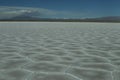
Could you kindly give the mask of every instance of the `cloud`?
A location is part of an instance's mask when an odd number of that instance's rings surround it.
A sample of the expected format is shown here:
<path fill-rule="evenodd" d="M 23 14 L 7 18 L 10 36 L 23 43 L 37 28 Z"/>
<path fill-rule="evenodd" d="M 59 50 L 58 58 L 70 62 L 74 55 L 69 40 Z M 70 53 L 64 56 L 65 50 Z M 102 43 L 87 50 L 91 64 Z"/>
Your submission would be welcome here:
<path fill-rule="evenodd" d="M 78 16 L 78 18 L 84 15 L 84 14 L 70 12 L 68 11 L 58 11 L 41 8 L 37 8 L 25 7 L 13 7 L 5 6 L 1 6 L 0 9 L 0 19 L 10 18 L 23 15 L 26 16 L 38 17 L 45 18 L 77 18 Z"/>
<path fill-rule="evenodd" d="M 41 16 L 54 15 L 54 11 L 51 11 L 47 9 L 39 8 L 34 8 L 20 7 L 0 7 L 0 18 L 10 18 L 21 15 L 35 16 L 43 17 Z"/>

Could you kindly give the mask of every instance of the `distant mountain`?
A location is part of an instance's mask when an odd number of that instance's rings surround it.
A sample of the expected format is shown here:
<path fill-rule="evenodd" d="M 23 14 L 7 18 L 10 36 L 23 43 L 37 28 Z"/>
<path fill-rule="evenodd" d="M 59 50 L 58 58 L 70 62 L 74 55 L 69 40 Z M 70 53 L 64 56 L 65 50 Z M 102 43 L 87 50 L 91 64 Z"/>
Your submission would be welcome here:
<path fill-rule="evenodd" d="M 104 17 L 98 18 L 96 19 L 105 20 L 120 20 L 120 16 L 107 16 L 109 17 Z"/>
<path fill-rule="evenodd" d="M 27 15 L 18 15 L 20 16 L 16 16 L 8 19 L 0 19 L 2 21 L 44 21 L 57 22 L 120 22 L 120 16 L 110 16 L 104 17 L 92 18 L 78 19 L 68 19 L 62 18 L 64 19 L 60 18 L 43 18 L 35 17 Z"/>
<path fill-rule="evenodd" d="M 102 22 L 120 22 L 120 16 L 106 16 L 108 17 L 104 17 L 92 18 L 85 18 L 84 21 L 89 21 Z"/>
<path fill-rule="evenodd" d="M 9 20 L 39 20 L 40 18 L 30 16 L 26 16 L 22 15 L 23 16 L 18 16 L 10 18 Z"/>
<path fill-rule="evenodd" d="M 18 21 L 20 20 L 20 21 L 24 20 L 22 21 L 27 20 L 25 21 L 34 20 L 39 20 L 40 18 L 35 17 L 31 16 L 21 15 L 20 16 L 16 16 L 11 18 L 3 19 L 5 18 L 1 19 L 0 20 L 3 21 L 1 20 L 6 21 L 16 21 L 14 20 Z"/>

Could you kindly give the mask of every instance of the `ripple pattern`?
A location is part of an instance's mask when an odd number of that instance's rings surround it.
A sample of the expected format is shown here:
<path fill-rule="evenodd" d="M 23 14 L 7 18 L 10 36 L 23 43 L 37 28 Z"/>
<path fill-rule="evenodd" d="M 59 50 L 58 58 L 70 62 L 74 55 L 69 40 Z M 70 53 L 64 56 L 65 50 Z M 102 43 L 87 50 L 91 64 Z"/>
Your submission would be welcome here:
<path fill-rule="evenodd" d="M 118 23 L 73 23 L 55 22 L 51 23 L 47 22 L 11 22 L 12 23 L 6 22 L 0 22 L 0 80 L 120 80 L 120 31 L 120 24 Z"/>

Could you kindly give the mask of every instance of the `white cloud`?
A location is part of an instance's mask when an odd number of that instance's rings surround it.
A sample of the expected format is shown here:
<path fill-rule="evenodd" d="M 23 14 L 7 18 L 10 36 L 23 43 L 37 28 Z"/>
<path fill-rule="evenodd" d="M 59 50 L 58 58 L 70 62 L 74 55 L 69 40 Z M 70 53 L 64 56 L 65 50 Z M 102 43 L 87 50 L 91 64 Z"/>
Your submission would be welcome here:
<path fill-rule="evenodd" d="M 83 16 L 83 14 L 70 12 L 66 11 L 57 11 L 41 8 L 36 8 L 22 7 L 13 7 L 5 6 L 1 6 L 0 9 L 0 19 L 5 18 L 11 18 L 16 16 L 25 15 L 32 16 L 36 17 L 34 16 L 39 17 L 47 17 L 45 18 L 49 17 L 53 17 L 56 18 L 54 17 L 61 18 L 65 18 L 63 17 L 68 18 L 75 18 Z"/>
<path fill-rule="evenodd" d="M 26 15 L 35 16 L 48 15 L 49 14 L 50 16 L 53 12 L 49 10 L 41 8 L 33 8 L 19 7 L 0 7 L 0 18 L 9 18 L 21 15 Z"/>

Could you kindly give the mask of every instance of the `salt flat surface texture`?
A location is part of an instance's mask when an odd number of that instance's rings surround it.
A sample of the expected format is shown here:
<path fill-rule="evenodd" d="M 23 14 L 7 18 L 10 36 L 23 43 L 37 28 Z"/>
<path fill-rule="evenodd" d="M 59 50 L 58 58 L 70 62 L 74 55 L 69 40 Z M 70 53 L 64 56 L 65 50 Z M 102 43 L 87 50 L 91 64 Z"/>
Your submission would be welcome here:
<path fill-rule="evenodd" d="M 0 22 L 0 80 L 120 80 L 120 24 L 118 23 L 73 23 L 65 22 L 67 23 L 61 22 L 8 22 Z"/>

